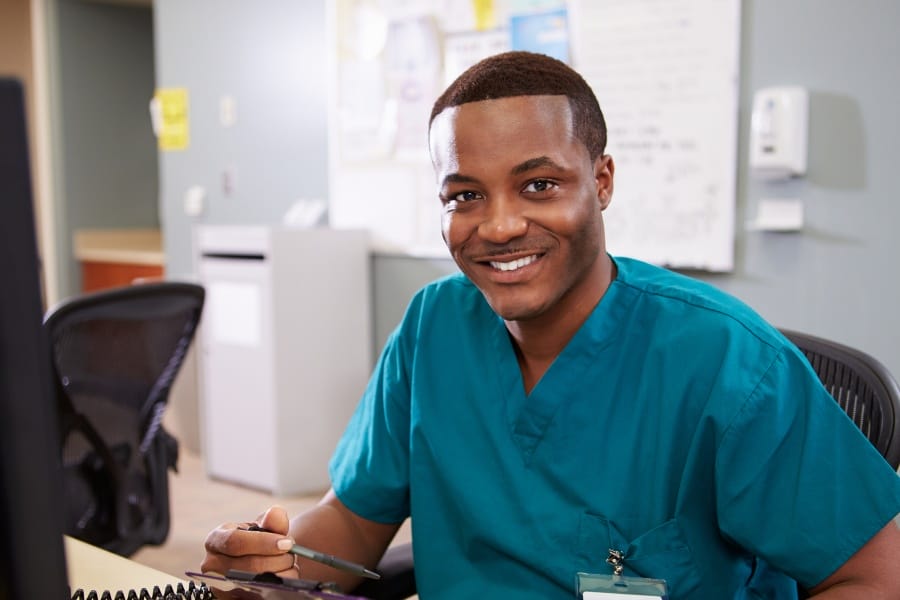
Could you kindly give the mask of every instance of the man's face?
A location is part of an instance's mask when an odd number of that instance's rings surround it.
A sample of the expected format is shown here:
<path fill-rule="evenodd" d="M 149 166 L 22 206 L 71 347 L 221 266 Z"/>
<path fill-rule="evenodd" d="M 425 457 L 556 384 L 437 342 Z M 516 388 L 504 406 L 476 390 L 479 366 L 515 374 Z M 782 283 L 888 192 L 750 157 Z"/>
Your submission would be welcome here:
<path fill-rule="evenodd" d="M 613 163 L 607 156 L 591 161 L 587 148 L 574 135 L 569 100 L 564 96 L 523 96 L 469 103 L 443 110 L 433 121 L 430 132 L 430 147 L 443 207 L 442 226 L 444 240 L 458 266 L 482 292 L 493 309 L 507 321 L 526 320 L 559 312 L 586 303 L 595 305 L 607 282 L 598 280 L 604 276 L 598 257 L 605 253 L 601 211 L 608 205 L 612 191 Z"/>

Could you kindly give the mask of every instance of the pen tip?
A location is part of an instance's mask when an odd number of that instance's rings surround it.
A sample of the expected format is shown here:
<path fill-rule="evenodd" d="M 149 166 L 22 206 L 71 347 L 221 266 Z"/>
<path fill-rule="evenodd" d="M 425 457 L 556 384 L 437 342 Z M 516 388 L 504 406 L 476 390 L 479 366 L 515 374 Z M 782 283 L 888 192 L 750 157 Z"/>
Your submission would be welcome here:
<path fill-rule="evenodd" d="M 365 568 L 364 572 L 366 576 L 370 578 L 375 580 L 379 580 L 381 579 L 381 575 L 379 573 L 366 569 Z"/>

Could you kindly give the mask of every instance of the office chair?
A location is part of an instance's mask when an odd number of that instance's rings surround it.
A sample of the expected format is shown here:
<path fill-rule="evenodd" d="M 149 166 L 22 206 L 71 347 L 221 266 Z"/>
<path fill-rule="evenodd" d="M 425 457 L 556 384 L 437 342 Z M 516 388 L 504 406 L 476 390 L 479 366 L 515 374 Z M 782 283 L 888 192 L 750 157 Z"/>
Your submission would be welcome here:
<path fill-rule="evenodd" d="M 143 545 L 164 543 L 170 523 L 168 470 L 177 468 L 178 442 L 163 428 L 161 423 L 171 386 L 181 366 L 200 319 L 205 295 L 202 286 L 186 283 L 164 282 L 133 285 L 79 296 L 55 306 L 45 317 L 44 327 L 50 346 L 60 425 L 66 534 L 127 557 Z"/>
<path fill-rule="evenodd" d="M 863 352 L 829 340 L 790 330 L 781 329 L 782 333 L 804 353 L 825 387 L 854 422 L 894 469 L 900 468 L 900 387 L 886 367 L 873 357 Z"/>
<path fill-rule="evenodd" d="M 366 580 L 352 593 L 374 600 L 403 600 L 412 596 L 417 592 L 411 543 L 403 543 L 388 548 L 375 570 L 383 577 L 379 580 Z"/>
<path fill-rule="evenodd" d="M 875 358 L 860 351 L 832 341 L 792 330 L 780 329 L 781 333 L 800 349 L 812 366 L 824 386 L 891 466 L 896 470 L 900 467 L 900 387 L 887 369 Z M 809 597 L 807 591 L 798 584 L 798 597 L 804 599 Z"/>

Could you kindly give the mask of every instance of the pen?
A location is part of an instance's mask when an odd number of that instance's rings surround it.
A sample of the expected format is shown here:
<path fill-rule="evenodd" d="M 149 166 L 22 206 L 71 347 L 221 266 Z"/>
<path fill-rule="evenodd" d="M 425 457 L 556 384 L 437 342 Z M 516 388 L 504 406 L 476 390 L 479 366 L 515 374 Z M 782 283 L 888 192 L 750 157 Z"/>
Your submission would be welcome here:
<path fill-rule="evenodd" d="M 289 551 L 291 553 L 358 575 L 377 580 L 381 578 L 380 574 L 370 570 L 361 565 L 344 560 L 331 555 L 326 554 L 315 551 L 306 547 L 295 544 Z"/>
<path fill-rule="evenodd" d="M 380 574 L 368 569 L 361 565 L 344 560 L 328 554 L 321 553 L 306 547 L 296 544 L 294 544 L 288 552 L 332 567 L 364 577 L 377 580 L 381 578 Z M 258 531 L 269 532 L 255 524 L 248 527 L 246 530 L 251 531 Z"/>

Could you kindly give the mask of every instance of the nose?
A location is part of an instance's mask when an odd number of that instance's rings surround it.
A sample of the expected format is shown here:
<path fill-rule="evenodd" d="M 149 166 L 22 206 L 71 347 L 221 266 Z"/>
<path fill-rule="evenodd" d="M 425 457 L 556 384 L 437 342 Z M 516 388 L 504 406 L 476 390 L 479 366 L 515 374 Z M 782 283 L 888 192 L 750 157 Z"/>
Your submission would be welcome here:
<path fill-rule="evenodd" d="M 528 221 L 522 211 L 522 207 L 516 199 L 503 195 L 494 197 L 487 202 L 484 217 L 478 228 L 479 235 L 482 239 L 496 243 L 505 243 L 520 236 L 524 235 L 528 227 Z"/>

